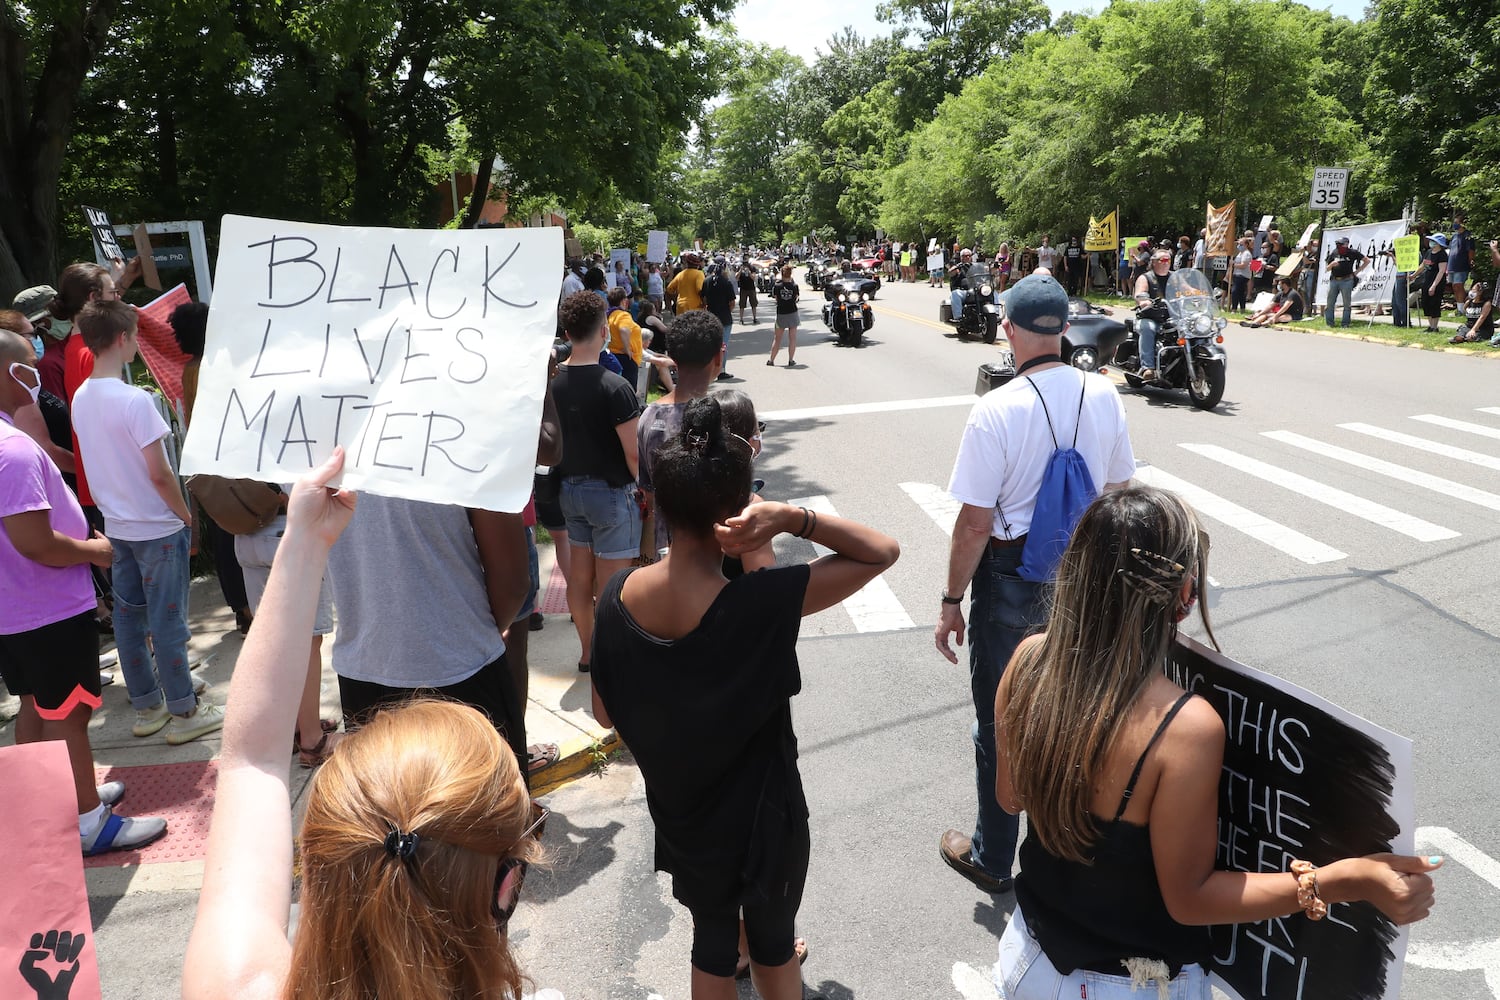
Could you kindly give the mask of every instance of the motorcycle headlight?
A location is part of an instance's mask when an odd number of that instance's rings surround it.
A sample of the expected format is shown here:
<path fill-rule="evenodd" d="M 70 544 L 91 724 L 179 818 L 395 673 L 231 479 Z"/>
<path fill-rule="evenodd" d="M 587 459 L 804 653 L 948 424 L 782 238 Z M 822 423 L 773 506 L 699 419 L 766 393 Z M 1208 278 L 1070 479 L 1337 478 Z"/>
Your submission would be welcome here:
<path fill-rule="evenodd" d="M 980 294 L 983 296 L 988 297 L 992 295 L 993 291 L 992 285 L 985 284 L 980 287 Z"/>
<path fill-rule="evenodd" d="M 1213 323 L 1211 317 L 1204 315 L 1200 315 L 1194 318 L 1193 328 L 1196 335 L 1208 335 L 1213 330 Z"/>
<path fill-rule="evenodd" d="M 866 293 L 861 295 L 861 301 L 868 301 L 870 297 L 869 294 Z"/>
<path fill-rule="evenodd" d="M 843 292 L 838 295 L 838 301 L 842 303 L 846 301 L 846 296 Z"/>

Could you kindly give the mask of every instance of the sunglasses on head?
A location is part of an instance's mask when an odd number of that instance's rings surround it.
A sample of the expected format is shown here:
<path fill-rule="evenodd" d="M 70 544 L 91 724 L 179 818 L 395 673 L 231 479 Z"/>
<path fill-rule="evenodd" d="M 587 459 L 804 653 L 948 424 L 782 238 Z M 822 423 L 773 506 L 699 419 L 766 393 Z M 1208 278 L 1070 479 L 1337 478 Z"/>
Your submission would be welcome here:
<path fill-rule="evenodd" d="M 505 932 L 508 922 L 518 905 L 528 866 L 525 860 L 513 857 L 502 860 L 497 871 L 494 894 L 492 901 L 492 915 L 500 931 Z M 550 810 L 540 806 L 532 822 L 517 839 L 513 849 L 539 833 L 550 814 Z"/>

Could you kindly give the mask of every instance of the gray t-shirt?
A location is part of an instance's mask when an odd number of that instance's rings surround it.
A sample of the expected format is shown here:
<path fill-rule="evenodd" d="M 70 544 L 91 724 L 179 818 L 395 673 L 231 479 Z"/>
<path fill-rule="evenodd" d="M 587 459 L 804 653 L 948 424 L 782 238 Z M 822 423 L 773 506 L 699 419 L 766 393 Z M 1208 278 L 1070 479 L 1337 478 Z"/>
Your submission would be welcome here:
<path fill-rule="evenodd" d="M 328 576 L 340 620 L 331 656 L 336 675 L 396 688 L 440 687 L 459 683 L 504 654 L 505 646 L 491 610 L 473 530 L 464 507 L 385 497 L 365 492 L 359 496 L 353 520 L 330 553 Z"/>

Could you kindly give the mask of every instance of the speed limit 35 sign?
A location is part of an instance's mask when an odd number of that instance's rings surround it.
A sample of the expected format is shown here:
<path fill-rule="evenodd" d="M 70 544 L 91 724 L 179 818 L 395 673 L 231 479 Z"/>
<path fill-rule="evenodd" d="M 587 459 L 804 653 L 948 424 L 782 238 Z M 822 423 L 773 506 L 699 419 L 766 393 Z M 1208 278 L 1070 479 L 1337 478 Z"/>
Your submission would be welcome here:
<path fill-rule="evenodd" d="M 1309 207 L 1316 210 L 1338 210 L 1344 208 L 1349 171 L 1345 168 L 1320 168 L 1315 168 L 1309 203 Z"/>

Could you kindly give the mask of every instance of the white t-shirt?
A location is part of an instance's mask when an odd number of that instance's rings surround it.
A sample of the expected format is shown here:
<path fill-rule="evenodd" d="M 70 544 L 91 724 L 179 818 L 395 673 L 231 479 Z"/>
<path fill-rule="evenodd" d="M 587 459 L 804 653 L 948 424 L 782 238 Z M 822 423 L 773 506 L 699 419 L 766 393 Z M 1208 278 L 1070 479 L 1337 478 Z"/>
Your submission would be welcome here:
<path fill-rule="evenodd" d="M 584 285 L 582 280 L 575 271 L 569 269 L 564 277 L 561 288 L 561 297 L 565 298 L 569 295 L 584 290 Z"/>
<path fill-rule="evenodd" d="M 1049 246 L 1043 246 L 1037 248 L 1036 252 L 1039 266 L 1052 270 L 1057 256 L 1057 252 L 1056 248 Z"/>
<path fill-rule="evenodd" d="M 1123 405 L 1113 384 L 1102 375 L 1082 372 L 1071 366 L 1061 366 L 1025 375 L 983 396 L 970 412 L 948 487 L 950 494 L 961 503 L 983 508 L 996 508 L 991 534 L 1004 539 L 1008 523 L 1011 538 L 1028 532 L 1046 464 L 1056 448 L 1073 446 L 1077 428 L 1076 448 L 1084 458 L 1096 488 L 1102 491 L 1106 484 L 1130 481 L 1136 468 Z M 1047 412 L 1057 439 L 1048 430 Z M 1046 414 L 1037 391 L 1046 399 Z M 1084 392 L 1080 423 L 1080 390 Z"/>
<path fill-rule="evenodd" d="M 96 505 L 104 516 L 107 536 L 128 541 L 144 541 L 167 537 L 186 527 L 167 505 L 150 479 L 143 449 L 159 443 L 170 431 L 147 392 L 116 378 L 89 378 L 77 389 L 72 406 L 72 421 L 84 462 L 89 470 L 89 487 Z"/>

